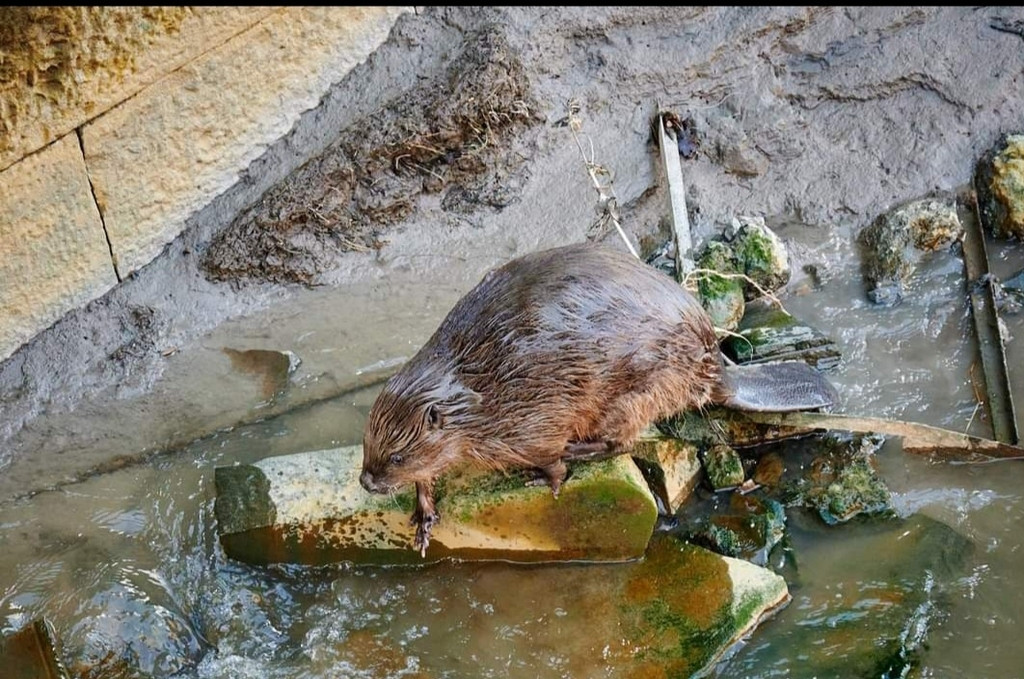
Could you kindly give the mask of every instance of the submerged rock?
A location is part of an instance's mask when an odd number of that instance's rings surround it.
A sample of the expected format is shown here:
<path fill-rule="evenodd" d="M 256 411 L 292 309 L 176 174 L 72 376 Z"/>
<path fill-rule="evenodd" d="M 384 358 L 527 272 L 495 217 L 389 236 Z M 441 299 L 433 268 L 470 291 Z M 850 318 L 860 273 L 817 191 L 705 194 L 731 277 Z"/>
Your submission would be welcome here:
<path fill-rule="evenodd" d="M 806 474 L 786 488 L 784 494 L 787 504 L 804 506 L 814 509 L 826 523 L 832 525 L 845 522 L 858 515 L 893 516 L 891 495 L 886 485 L 878 475 L 874 465 L 874 453 L 885 440 L 880 436 L 855 436 L 848 439 L 831 435 L 822 438 L 823 449 L 811 462 Z"/>
<path fill-rule="evenodd" d="M 573 467 L 557 501 L 547 487 L 527 486 L 524 475 L 459 471 L 441 478 L 434 492 L 441 521 L 434 529 L 426 558 L 498 559 L 523 562 L 564 560 L 621 561 L 642 555 L 655 525 L 657 506 L 638 468 L 627 455 Z M 387 564 L 420 563 L 424 560 L 411 547 L 413 530 L 408 524 L 415 500 L 412 490 L 390 496 L 370 495 L 357 483 L 362 461 L 361 446 L 267 458 L 253 464 L 216 468 L 217 501 L 215 506 L 222 546 L 230 557 L 252 563 L 290 562 L 316 565 L 340 561 Z"/>
<path fill-rule="evenodd" d="M 686 677 L 703 675 L 739 640 L 750 633 L 766 616 L 789 600 L 788 588 L 782 577 L 745 561 L 723 557 L 666 535 L 653 539 L 644 561 L 626 567 L 623 578 L 608 578 L 605 595 L 618 610 L 614 632 L 604 648 L 613 650 L 605 656 L 610 667 L 622 667 L 624 677 Z M 589 603 L 598 618 L 609 604 Z"/>
<path fill-rule="evenodd" d="M 722 676 L 764 676 L 766 667 L 776 676 L 876 678 L 918 676 L 912 672 L 929 642 L 931 628 L 948 614 L 949 593 L 966 571 L 973 544 L 950 527 L 921 515 L 902 520 L 851 525 L 840 531 L 824 531 L 815 525 L 806 529 L 797 521 L 789 521 L 787 546 L 796 556 L 799 572 L 785 573 L 788 580 L 800 583 L 794 587 L 794 601 L 774 622 L 758 631 L 757 644 L 750 644 L 721 668 Z"/>
<path fill-rule="evenodd" d="M 996 300 L 997 308 L 1001 314 L 1017 314 L 1024 310 L 1024 270 L 1003 283 L 999 288 L 995 298 Z"/>
<path fill-rule="evenodd" d="M 1016 237 L 1024 240 L 1024 134 L 1006 135 L 979 160 L 976 173 L 976 188 L 978 192 L 978 204 L 984 225 L 998 238 Z"/>
<path fill-rule="evenodd" d="M 3 676 L 9 679 L 68 679 L 68 673 L 60 659 L 57 647 L 56 636 L 51 624 L 46 619 L 37 619 L 20 630 L 0 640 L 0 666 Z"/>
<path fill-rule="evenodd" d="M 694 520 L 688 533 L 688 539 L 725 556 L 742 558 L 758 565 L 765 565 L 772 550 L 783 539 L 786 522 L 785 510 L 781 503 L 772 499 L 734 493 L 729 496 L 728 506 L 724 508 L 715 508 L 706 516 Z"/>
<path fill-rule="evenodd" d="M 861 248 L 863 276 L 868 287 L 867 296 L 874 304 L 895 305 L 902 299 L 905 283 L 915 269 L 923 252 L 933 252 L 948 246 L 963 237 L 963 227 L 957 214 L 955 198 L 950 197 L 934 197 L 906 203 L 878 216 L 873 223 L 859 233 L 858 242 Z"/>
<path fill-rule="evenodd" d="M 453 563 L 426 569 L 353 568 L 332 583 L 330 601 L 303 617 L 304 645 L 322 661 L 317 666 L 346 670 L 312 672 L 312 676 L 405 677 L 527 677 L 620 678 L 708 676 L 717 661 L 790 599 L 784 578 L 742 560 L 726 558 L 664 534 L 655 535 L 644 559 L 622 564 L 560 564 L 556 566 L 523 568 L 503 564 Z M 456 663 L 445 649 L 452 649 L 460 660 Z"/>
<path fill-rule="evenodd" d="M 784 360 L 800 360 L 823 370 L 836 366 L 841 358 L 841 352 L 835 343 L 816 329 L 802 323 L 767 300 L 748 303 L 746 313 L 738 328 L 738 336 L 730 336 L 722 344 L 723 352 L 738 363 L 759 363 Z"/>

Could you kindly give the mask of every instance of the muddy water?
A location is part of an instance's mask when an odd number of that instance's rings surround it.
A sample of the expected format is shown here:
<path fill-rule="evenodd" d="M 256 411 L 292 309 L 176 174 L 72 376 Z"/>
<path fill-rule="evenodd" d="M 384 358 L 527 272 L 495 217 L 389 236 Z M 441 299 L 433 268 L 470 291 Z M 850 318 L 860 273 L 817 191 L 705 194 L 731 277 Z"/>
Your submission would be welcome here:
<path fill-rule="evenodd" d="M 181 452 L 0 507 L 0 632 L 11 632 L 40 614 L 50 617 L 64 642 L 65 656 L 78 676 L 295 677 L 605 677 L 600 648 L 590 653 L 586 645 L 596 625 L 566 582 L 584 591 L 615 566 L 523 567 L 494 564 L 439 565 L 424 569 L 253 568 L 225 560 L 214 534 L 212 469 L 219 464 L 359 442 L 363 420 L 375 393 L 372 389 L 198 441 Z M 970 370 L 975 356 L 959 258 L 937 254 L 920 270 L 903 305 L 895 309 L 875 309 L 864 300 L 849 233 L 841 232 L 822 242 L 819 231 L 795 225 L 781 225 L 799 264 L 818 264 L 820 284 L 798 273 L 784 301 L 792 313 L 832 334 L 844 350 L 844 363 L 832 376 L 844 398 L 840 411 L 908 419 L 985 434 L 984 414 L 976 409 Z M 1024 673 L 1024 645 L 1020 644 L 1018 621 L 1024 617 L 1024 572 L 1018 564 L 1024 537 L 1024 463 L 959 466 L 929 463 L 886 446 L 879 461 L 902 515 L 922 514 L 945 522 L 976 546 L 959 575 L 944 585 L 940 614 L 930 621 L 920 676 L 1009 677 Z M 860 548 L 852 532 L 840 550 L 836 532 L 810 532 L 800 538 L 801 580 L 792 605 L 760 629 L 719 671 L 722 677 L 809 677 L 819 674 L 802 649 L 786 643 L 795 630 L 826 633 L 835 620 L 813 604 L 841 584 L 852 611 L 877 594 L 862 574 L 885 556 Z M 1024 266 L 1021 248 L 997 247 L 990 252 L 997 274 L 1004 276 Z M 1024 316 L 1009 317 L 1011 370 L 1024 364 Z M 1024 407 L 1024 370 L 1015 369 L 1015 392 Z"/>

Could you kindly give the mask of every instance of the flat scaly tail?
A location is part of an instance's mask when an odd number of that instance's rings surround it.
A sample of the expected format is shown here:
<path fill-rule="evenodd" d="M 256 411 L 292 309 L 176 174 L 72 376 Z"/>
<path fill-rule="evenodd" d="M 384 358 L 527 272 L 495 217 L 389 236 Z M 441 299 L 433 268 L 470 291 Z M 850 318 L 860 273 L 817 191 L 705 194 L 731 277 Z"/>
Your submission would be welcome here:
<path fill-rule="evenodd" d="M 830 408 L 839 399 L 836 390 L 822 374 L 807 364 L 795 361 L 770 364 L 748 365 L 726 365 L 723 370 L 727 396 L 721 403 L 727 407 L 739 410 L 762 412 L 787 412 Z"/>

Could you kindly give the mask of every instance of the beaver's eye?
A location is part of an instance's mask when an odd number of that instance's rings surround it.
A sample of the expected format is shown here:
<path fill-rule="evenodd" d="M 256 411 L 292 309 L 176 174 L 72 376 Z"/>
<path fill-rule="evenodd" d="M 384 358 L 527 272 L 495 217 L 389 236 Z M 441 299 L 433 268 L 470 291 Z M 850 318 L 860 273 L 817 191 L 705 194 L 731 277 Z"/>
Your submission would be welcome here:
<path fill-rule="evenodd" d="M 391 455 L 389 459 L 390 464 L 394 466 L 400 466 L 403 462 L 403 456 L 397 453 Z"/>

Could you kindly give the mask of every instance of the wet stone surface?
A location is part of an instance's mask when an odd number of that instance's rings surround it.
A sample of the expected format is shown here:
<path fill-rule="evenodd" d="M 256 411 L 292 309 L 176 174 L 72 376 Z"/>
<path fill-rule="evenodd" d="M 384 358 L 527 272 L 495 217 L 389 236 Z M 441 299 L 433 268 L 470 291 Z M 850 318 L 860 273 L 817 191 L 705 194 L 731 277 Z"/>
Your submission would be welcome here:
<path fill-rule="evenodd" d="M 704 467 L 709 483 L 714 490 L 720 490 L 741 485 L 745 479 L 745 470 L 741 459 L 735 450 L 725 444 L 718 444 L 710 448 L 704 455 Z"/>
<path fill-rule="evenodd" d="M 733 258 L 732 250 L 728 245 L 719 241 L 711 241 L 705 247 L 697 263 L 697 267 L 708 271 L 700 274 L 697 286 L 697 297 L 711 318 L 715 327 L 731 330 L 735 329 L 743 316 L 745 303 L 743 280 L 737 277 L 720 276 L 715 273 L 735 275 L 741 273 Z"/>
<path fill-rule="evenodd" d="M 765 298 L 747 305 L 745 314 L 738 328 L 738 337 L 730 336 L 722 344 L 724 352 L 737 363 L 757 363 L 781 360 L 801 360 L 822 370 L 834 367 L 841 361 L 841 351 L 834 341 L 815 328 L 802 322 L 779 308 Z"/>
<path fill-rule="evenodd" d="M 6 679 L 67 679 L 69 675 L 61 660 L 59 653 L 59 646 L 51 624 L 44 619 L 38 619 L 16 632 L 0 639 L 0 671 Z"/>
<path fill-rule="evenodd" d="M 733 218 L 731 224 L 722 234 L 707 242 L 697 259 L 697 296 L 717 327 L 732 330 L 738 326 L 744 314 L 745 301 L 779 289 L 789 281 L 791 274 L 787 250 L 781 240 L 765 223 L 762 217 L 737 216 Z"/>
<path fill-rule="evenodd" d="M 758 565 L 766 565 L 773 549 L 783 538 L 785 532 L 786 514 L 784 507 L 777 500 L 734 492 L 724 496 L 720 495 L 685 515 L 686 535 L 688 540 L 722 555 L 744 559 Z"/>
<path fill-rule="evenodd" d="M 655 495 L 664 505 L 663 513 L 670 514 L 678 510 L 688 499 L 700 480 L 702 470 L 697 447 L 693 442 L 671 438 L 661 438 L 650 440 L 642 440 L 635 445 L 631 454 L 643 472 L 648 483 Z"/>
<path fill-rule="evenodd" d="M 872 223 L 858 234 L 858 242 L 861 248 L 862 268 L 869 300 L 877 304 L 891 306 L 901 301 L 907 279 L 911 276 L 925 253 L 947 248 L 962 239 L 964 230 L 957 213 L 956 198 L 950 194 L 907 202 L 879 215 Z"/>
<path fill-rule="evenodd" d="M 783 484 L 780 497 L 787 506 L 803 506 L 814 510 L 828 524 L 844 523 L 859 515 L 891 518 L 893 514 L 891 494 L 878 473 L 873 455 L 885 440 L 877 436 L 845 436 L 833 434 L 820 438 L 820 445 L 801 477 Z"/>
<path fill-rule="evenodd" d="M 621 561 L 641 556 L 651 535 L 657 515 L 656 503 L 637 467 L 627 455 L 605 461 L 576 465 L 556 500 L 547 487 L 527 486 L 526 475 L 457 471 L 440 479 L 435 494 L 441 521 L 433 530 L 426 560 L 454 557 L 466 559 L 499 559 L 524 562 L 562 560 Z M 370 495 L 358 485 L 362 456 L 360 445 L 347 448 L 294 454 L 216 470 L 218 530 L 227 555 L 251 563 L 298 563 L 314 565 L 345 561 L 387 564 L 424 562 L 411 547 L 413 529 L 408 525 L 415 501 L 411 490 L 391 495 Z"/>

